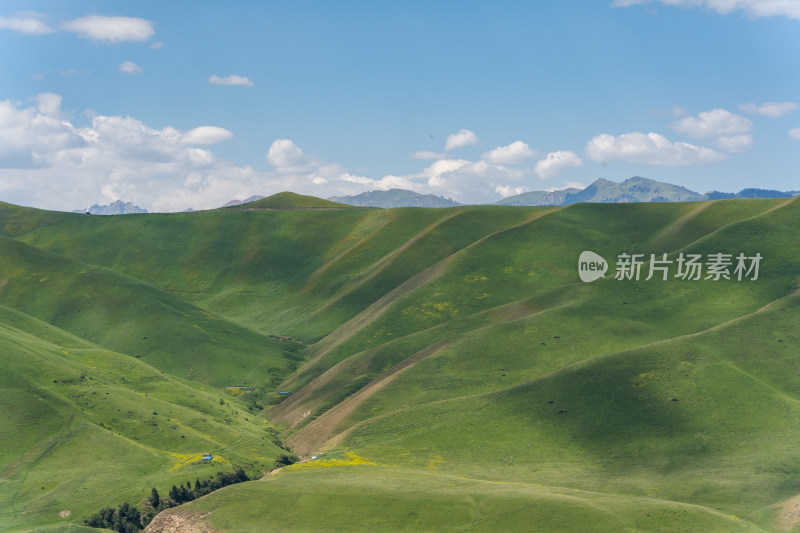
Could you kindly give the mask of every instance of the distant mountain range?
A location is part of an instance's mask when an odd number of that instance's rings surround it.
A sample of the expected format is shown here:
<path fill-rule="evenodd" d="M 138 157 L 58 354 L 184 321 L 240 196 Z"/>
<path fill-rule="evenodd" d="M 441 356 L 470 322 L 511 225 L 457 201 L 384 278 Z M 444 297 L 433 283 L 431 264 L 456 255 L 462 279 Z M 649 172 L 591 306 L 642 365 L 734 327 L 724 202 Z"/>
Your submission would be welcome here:
<path fill-rule="evenodd" d="M 581 189 L 575 188 L 567 188 L 567 189 L 552 191 L 532 191 L 508 197 L 496 203 L 498 205 L 527 206 L 540 206 L 563 205 L 567 197 L 581 192 Z"/>
<path fill-rule="evenodd" d="M 240 200 L 236 199 L 230 201 L 226 203 L 220 207 L 231 207 L 240 205 L 260 200 L 265 196 L 255 195 L 244 200 Z"/>
<path fill-rule="evenodd" d="M 423 195 L 412 191 L 400 189 L 391 189 L 389 190 L 382 190 L 368 191 L 357 195 L 347 196 L 333 196 L 326 199 L 336 202 L 354 206 L 387 208 L 404 207 L 425 207 L 429 208 L 450 207 L 462 205 L 451 199 L 431 194 Z"/>
<path fill-rule="evenodd" d="M 600 178 L 584 189 L 569 188 L 553 191 L 530 191 L 499 200 L 495 205 L 524 206 L 546 206 L 569 205 L 582 202 L 597 203 L 675 202 L 685 202 L 740 198 L 787 198 L 800 195 L 800 191 L 782 191 L 753 188 L 743 189 L 737 193 L 714 191 L 702 194 L 680 186 L 641 177 L 633 177 L 618 183 Z M 441 208 L 463 205 L 451 199 L 431 194 L 423 194 L 401 189 L 367 191 L 357 195 L 331 196 L 327 200 L 353 206 L 385 208 L 410 207 Z M 147 213 L 147 210 L 131 203 L 117 200 L 108 205 L 93 205 L 86 209 L 72 211 L 97 215 L 113 215 L 137 213 Z M 243 200 L 234 199 L 220 207 L 233 207 L 258 201 L 266 197 L 255 195 Z"/>
<path fill-rule="evenodd" d="M 549 192 L 541 191 L 528 192 L 505 198 L 496 204 L 501 205 L 535 206 L 566 205 L 583 202 L 601 203 L 666 202 L 684 202 L 739 198 L 773 198 L 790 197 L 800 194 L 800 191 L 783 191 L 748 188 L 736 193 L 726 193 L 717 191 L 701 194 L 684 187 L 640 177 L 634 177 L 618 183 L 601 178 L 582 190 L 572 188 Z"/>
<path fill-rule="evenodd" d="M 72 211 L 78 213 L 84 213 L 94 215 L 115 215 L 141 213 L 149 213 L 146 209 L 140 207 L 130 202 L 124 202 L 117 200 L 108 205 L 100 205 L 96 204 L 84 209 Z"/>

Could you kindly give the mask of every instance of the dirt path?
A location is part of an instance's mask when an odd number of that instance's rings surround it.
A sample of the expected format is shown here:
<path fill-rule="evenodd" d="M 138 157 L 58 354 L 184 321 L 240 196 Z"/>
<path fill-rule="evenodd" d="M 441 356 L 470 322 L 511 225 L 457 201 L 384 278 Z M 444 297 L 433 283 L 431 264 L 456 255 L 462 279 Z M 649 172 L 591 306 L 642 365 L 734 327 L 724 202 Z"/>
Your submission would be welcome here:
<path fill-rule="evenodd" d="M 679 217 L 670 223 L 668 224 L 648 241 L 648 245 L 653 248 L 657 248 L 661 243 L 676 234 L 692 220 L 709 208 L 712 204 L 712 202 L 701 202 L 698 207 Z"/>
<path fill-rule="evenodd" d="M 727 228 L 762 216 L 784 207 L 797 200 L 800 196 L 795 196 L 772 207 L 758 214 L 725 224 L 717 228 L 713 231 L 682 247 L 675 251 L 675 253 L 688 249 L 707 238 Z"/>
<path fill-rule="evenodd" d="M 438 353 L 448 347 L 449 343 L 442 341 L 429 346 L 410 356 L 377 377 L 366 386 L 337 405 L 321 417 L 302 429 L 288 440 L 289 447 L 300 456 L 306 456 L 316 451 L 320 450 L 342 421 L 348 416 L 362 403 L 397 378 L 400 374 L 420 361 Z"/>
<path fill-rule="evenodd" d="M 387 310 L 390 305 L 420 287 L 433 281 L 443 274 L 449 265 L 468 250 L 479 245 L 486 240 L 496 235 L 525 225 L 547 215 L 560 210 L 565 207 L 558 207 L 549 210 L 536 212 L 518 224 L 490 233 L 473 242 L 418 273 L 399 285 L 369 306 L 364 310 L 340 326 L 315 345 L 311 357 L 304 367 L 307 368 L 316 363 L 334 348 L 378 318 Z M 293 425 L 303 419 L 304 410 L 297 406 L 300 402 L 300 397 L 287 399 L 271 412 L 278 419 Z M 291 387 L 299 373 L 279 386 L 284 389 Z"/>

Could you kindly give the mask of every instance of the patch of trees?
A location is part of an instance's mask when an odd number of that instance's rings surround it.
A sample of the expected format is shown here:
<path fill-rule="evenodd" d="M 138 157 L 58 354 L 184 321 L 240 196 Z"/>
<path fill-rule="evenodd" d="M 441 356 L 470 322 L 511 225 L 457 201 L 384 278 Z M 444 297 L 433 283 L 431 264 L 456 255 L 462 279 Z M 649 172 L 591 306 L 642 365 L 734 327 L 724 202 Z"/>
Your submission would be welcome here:
<path fill-rule="evenodd" d="M 143 501 L 141 511 L 127 502 L 123 503 L 118 509 L 106 507 L 83 521 L 87 526 L 98 528 L 106 528 L 121 533 L 135 533 L 142 530 L 161 511 L 193 500 L 218 489 L 234 484 L 251 480 L 242 467 L 238 467 L 232 472 L 220 472 L 208 479 L 196 479 L 193 488 L 191 482 L 171 487 L 168 498 L 162 498 L 154 486 L 149 496 Z"/>

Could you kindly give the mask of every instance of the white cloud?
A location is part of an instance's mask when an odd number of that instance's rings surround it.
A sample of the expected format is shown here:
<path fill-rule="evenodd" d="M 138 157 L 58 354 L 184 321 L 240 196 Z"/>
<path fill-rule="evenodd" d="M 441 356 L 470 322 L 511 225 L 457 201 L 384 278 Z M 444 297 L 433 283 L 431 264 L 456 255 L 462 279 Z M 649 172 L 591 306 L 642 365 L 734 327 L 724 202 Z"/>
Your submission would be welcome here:
<path fill-rule="evenodd" d="M 143 71 L 142 67 L 131 61 L 125 61 L 118 66 L 118 70 L 124 73 L 129 74 L 139 74 Z"/>
<path fill-rule="evenodd" d="M 45 208 L 69 210 L 120 199 L 134 202 L 152 211 L 180 211 L 190 207 L 197 209 L 216 207 L 233 198 L 244 198 L 257 194 L 266 195 L 285 190 L 323 197 L 397 188 L 450 197 L 462 202 L 493 202 L 502 193 L 523 191 L 535 176 L 531 168 L 515 168 L 481 160 L 476 162 L 464 159 L 446 158 L 430 161 L 419 172 L 406 175 L 386 175 L 375 178 L 351 171 L 335 163 L 322 161 L 304 151 L 291 139 L 276 139 L 264 154 L 271 167 L 268 171 L 259 171 L 216 157 L 209 145 L 229 139 L 234 135 L 226 129 L 207 125 L 186 130 L 170 127 L 154 128 L 131 116 L 99 115 L 88 111 L 78 114 L 80 124 L 69 118 L 72 114 L 63 112 L 60 95 L 45 92 L 26 104 L 0 100 L 0 196 L 6 201 Z"/>
<path fill-rule="evenodd" d="M 477 135 L 472 131 L 465 129 L 461 129 L 461 130 L 448 136 L 446 140 L 445 150 L 448 151 L 457 148 L 467 146 L 476 145 L 479 141 Z"/>
<path fill-rule="evenodd" d="M 360 176 L 357 176 L 347 173 L 340 175 L 338 179 L 347 182 L 359 184 L 370 185 L 374 183 L 372 179 Z"/>
<path fill-rule="evenodd" d="M 505 198 L 516 195 L 521 194 L 529 189 L 526 187 L 521 187 L 523 186 L 515 187 L 499 185 L 495 188 L 495 192 Z"/>
<path fill-rule="evenodd" d="M 0 29 L 7 29 L 25 34 L 34 35 L 39 35 L 51 33 L 55 31 L 46 24 L 34 17 L 12 17 L 8 18 L 4 17 L 0 17 Z"/>
<path fill-rule="evenodd" d="M 21 204 L 68 210 L 95 203 L 123 199 L 136 202 L 152 210 L 173 211 L 189 207 L 200 208 L 215 207 L 241 193 L 253 194 L 279 190 L 280 180 L 276 175 L 255 171 L 249 167 L 240 167 L 217 159 L 211 151 L 193 146 L 193 144 L 216 142 L 231 135 L 226 129 L 203 126 L 186 132 L 170 127 L 155 129 L 132 117 L 94 115 L 87 126 L 80 127 L 65 119 L 59 95 L 47 93 L 37 96 L 33 105 L 26 107 L 7 101 L 0 101 L 0 191 L 4 198 Z"/>
<path fill-rule="evenodd" d="M 789 130 L 788 134 L 791 139 L 800 141 L 800 128 L 794 128 L 790 130 Z"/>
<path fill-rule="evenodd" d="M 497 186 L 506 184 L 510 182 L 520 182 L 525 178 L 525 174 L 522 170 L 491 164 L 485 161 L 472 162 L 467 160 L 444 160 L 438 161 L 426 168 L 419 174 L 413 177 L 420 177 L 427 179 L 426 183 L 430 191 L 436 194 L 452 197 L 459 201 L 465 202 L 472 201 L 485 201 L 492 198 Z"/>
<path fill-rule="evenodd" d="M 698 146 L 683 142 L 672 142 L 660 134 L 650 133 L 633 132 L 616 136 L 608 134 L 601 134 L 591 139 L 586 145 L 586 153 L 589 158 L 600 163 L 617 162 L 637 163 L 658 166 L 669 166 L 673 167 L 701 165 L 715 162 L 728 158 L 723 154 L 708 148 Z"/>
<path fill-rule="evenodd" d="M 234 75 L 230 75 L 225 77 L 221 77 L 217 75 L 213 75 L 208 78 L 209 83 L 219 85 L 230 85 L 249 86 L 253 86 L 254 84 L 249 78 L 242 76 Z"/>
<path fill-rule="evenodd" d="M 267 156 L 267 161 L 279 170 L 284 169 L 293 169 L 305 166 L 308 161 L 300 148 L 292 141 L 288 139 L 278 139 L 273 142 L 268 151 Z"/>
<path fill-rule="evenodd" d="M 76 33 L 80 37 L 109 43 L 128 42 L 144 42 L 154 34 L 153 23 L 146 19 L 131 17 L 97 16 L 96 15 L 79 18 L 62 23 L 61 27 L 68 32 Z"/>
<path fill-rule="evenodd" d="M 741 11 L 752 17 L 762 17 L 783 16 L 800 21 L 800 3 L 796 0 L 657 0 L 664 4 L 685 7 L 701 7 L 715 11 L 722 14 L 727 14 L 732 12 Z M 624 7 L 650 3 L 654 0 L 613 0 L 612 7 Z"/>
<path fill-rule="evenodd" d="M 752 114 L 757 114 L 769 117 L 770 118 L 778 118 L 786 115 L 799 108 L 798 103 L 790 102 L 767 102 L 759 105 L 754 103 L 740 104 L 738 107 L 741 111 Z"/>
<path fill-rule="evenodd" d="M 218 143 L 229 139 L 233 137 L 233 133 L 221 127 L 209 126 L 201 126 L 188 131 L 180 137 L 180 142 L 184 144 L 198 145 L 209 145 Z"/>
<path fill-rule="evenodd" d="M 51 152 L 84 146 L 85 141 L 73 127 L 62 120 L 60 107 L 61 96 L 50 93 L 43 93 L 36 97 L 37 106 L 21 109 L 11 101 L 0 101 L 0 169 L 22 169 L 41 168 L 47 166 L 47 155 Z"/>
<path fill-rule="evenodd" d="M 753 126 L 752 122 L 746 118 L 729 112 L 723 109 L 715 109 L 713 110 L 699 113 L 696 117 L 691 116 L 683 119 L 673 124 L 672 128 L 676 131 L 683 133 L 693 138 L 702 139 L 714 137 L 738 135 L 751 131 Z"/>
<path fill-rule="evenodd" d="M 448 157 L 446 154 L 429 151 L 418 151 L 411 155 L 412 158 L 425 160 L 429 160 L 444 159 Z"/>
<path fill-rule="evenodd" d="M 149 45 L 150 48 L 154 50 L 157 50 L 163 47 L 163 42 L 157 41 L 159 42 L 155 42 Z"/>
<path fill-rule="evenodd" d="M 549 153 L 546 157 L 537 163 L 534 170 L 541 179 L 548 179 L 553 178 L 565 170 L 582 166 L 583 162 L 578 155 L 571 151 L 558 151 Z"/>
<path fill-rule="evenodd" d="M 741 153 L 750 150 L 755 144 L 753 137 L 747 133 L 746 135 L 726 136 L 722 136 L 717 139 L 717 145 L 721 148 L 731 153 Z"/>
<path fill-rule="evenodd" d="M 482 155 L 482 157 L 489 162 L 502 165 L 509 164 L 519 164 L 536 157 L 536 152 L 531 149 L 529 145 L 521 141 L 515 141 L 510 144 L 505 146 L 501 146 Z"/>

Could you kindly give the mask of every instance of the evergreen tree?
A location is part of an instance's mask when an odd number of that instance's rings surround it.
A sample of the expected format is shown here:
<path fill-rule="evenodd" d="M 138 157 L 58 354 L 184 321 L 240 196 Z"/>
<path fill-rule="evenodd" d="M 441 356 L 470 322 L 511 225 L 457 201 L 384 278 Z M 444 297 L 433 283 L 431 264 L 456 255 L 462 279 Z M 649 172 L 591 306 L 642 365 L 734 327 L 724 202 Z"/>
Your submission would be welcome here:
<path fill-rule="evenodd" d="M 157 508 L 160 502 L 160 497 L 156 488 L 154 486 L 151 491 L 151 493 L 148 499 L 149 504 L 155 509 L 156 508 Z"/>

